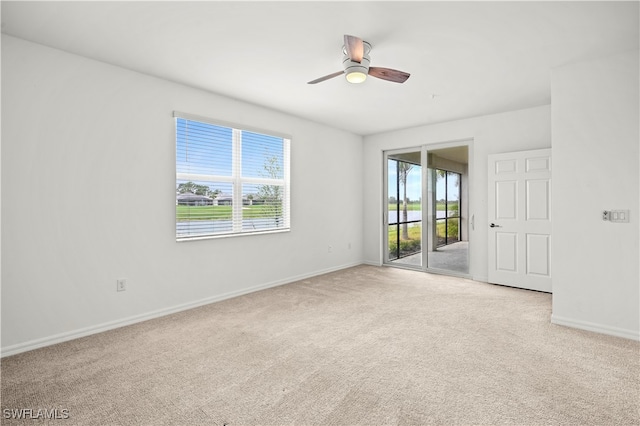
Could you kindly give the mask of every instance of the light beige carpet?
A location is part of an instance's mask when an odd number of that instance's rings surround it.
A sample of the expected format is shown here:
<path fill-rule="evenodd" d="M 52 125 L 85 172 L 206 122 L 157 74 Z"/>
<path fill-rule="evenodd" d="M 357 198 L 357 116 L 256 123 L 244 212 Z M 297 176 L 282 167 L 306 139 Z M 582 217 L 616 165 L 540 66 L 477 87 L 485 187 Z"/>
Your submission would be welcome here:
<path fill-rule="evenodd" d="M 550 321 L 551 295 L 398 269 L 359 266 L 157 319 L 3 359 L 1 363 L 3 424 L 20 423 L 3 417 L 7 409 L 68 409 L 69 419 L 51 422 L 66 425 L 314 425 L 454 424 L 475 425 L 640 425 L 640 343 L 552 325 Z M 30 419 L 21 424 L 39 424 Z"/>

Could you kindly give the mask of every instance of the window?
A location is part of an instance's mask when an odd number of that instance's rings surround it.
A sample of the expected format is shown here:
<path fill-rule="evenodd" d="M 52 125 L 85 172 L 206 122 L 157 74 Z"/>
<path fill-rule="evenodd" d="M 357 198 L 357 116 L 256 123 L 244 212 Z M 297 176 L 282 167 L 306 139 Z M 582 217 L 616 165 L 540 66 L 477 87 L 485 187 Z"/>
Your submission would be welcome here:
<path fill-rule="evenodd" d="M 235 235 L 289 230 L 290 225 L 289 210 L 289 160 L 290 138 L 219 124 L 209 120 L 180 113 L 174 113 L 176 128 L 176 239 L 181 240 L 206 237 Z"/>

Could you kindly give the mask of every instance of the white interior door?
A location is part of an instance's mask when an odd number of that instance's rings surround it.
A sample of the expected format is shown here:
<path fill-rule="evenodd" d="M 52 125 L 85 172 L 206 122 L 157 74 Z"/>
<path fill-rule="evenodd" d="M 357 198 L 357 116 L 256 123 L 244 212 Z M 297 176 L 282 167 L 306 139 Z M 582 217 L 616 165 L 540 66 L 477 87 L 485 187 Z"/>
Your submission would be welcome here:
<path fill-rule="evenodd" d="M 488 166 L 488 195 L 489 217 L 488 253 L 489 263 L 488 274 L 489 282 L 522 288 L 548 292 L 552 292 L 550 259 L 551 233 L 551 149 L 537 150 L 489 155 Z"/>

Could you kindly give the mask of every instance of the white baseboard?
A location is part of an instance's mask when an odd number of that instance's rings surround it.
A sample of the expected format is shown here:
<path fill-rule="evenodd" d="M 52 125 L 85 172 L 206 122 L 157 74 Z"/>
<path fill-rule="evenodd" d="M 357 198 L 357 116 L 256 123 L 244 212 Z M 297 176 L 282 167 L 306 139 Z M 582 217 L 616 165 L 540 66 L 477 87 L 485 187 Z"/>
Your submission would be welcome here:
<path fill-rule="evenodd" d="M 628 339 L 638 341 L 640 341 L 640 332 L 631 330 L 608 326 L 600 324 L 560 317 L 553 315 L 551 317 L 551 323 L 553 324 L 565 326 L 579 329 Z"/>
<path fill-rule="evenodd" d="M 287 284 L 332 272 L 363 264 L 359 262 L 339 266 L 287 278 L 255 286 L 237 291 L 230 292 L 182 304 L 100 324 L 28 341 L 6 347 L 0 348 L 0 358 L 68 341 L 148 320 L 195 308 L 201 306 L 229 299 L 262 290 Z"/>

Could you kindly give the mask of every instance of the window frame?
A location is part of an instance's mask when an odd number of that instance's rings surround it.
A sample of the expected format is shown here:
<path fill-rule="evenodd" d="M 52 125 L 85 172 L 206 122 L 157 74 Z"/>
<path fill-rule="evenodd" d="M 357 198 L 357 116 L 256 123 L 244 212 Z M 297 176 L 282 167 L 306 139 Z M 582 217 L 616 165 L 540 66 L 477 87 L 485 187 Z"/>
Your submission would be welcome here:
<path fill-rule="evenodd" d="M 232 212 L 231 216 L 232 228 L 230 232 L 214 232 L 191 235 L 179 235 L 177 231 L 178 217 L 175 213 L 175 236 L 177 242 L 211 239 L 290 232 L 291 228 L 290 207 L 290 162 L 291 136 L 280 132 L 232 123 L 192 114 L 178 111 L 174 111 L 174 147 L 175 183 L 182 180 L 224 183 L 231 183 L 232 201 Z M 178 172 L 177 146 L 178 142 L 178 119 L 182 119 L 232 129 L 231 176 L 222 175 L 182 173 Z M 251 177 L 242 177 L 242 132 L 249 132 L 261 135 L 283 139 L 283 178 Z M 262 185 L 277 185 L 283 187 L 282 206 L 282 214 L 283 226 L 256 230 L 243 230 L 243 188 L 245 184 Z"/>

